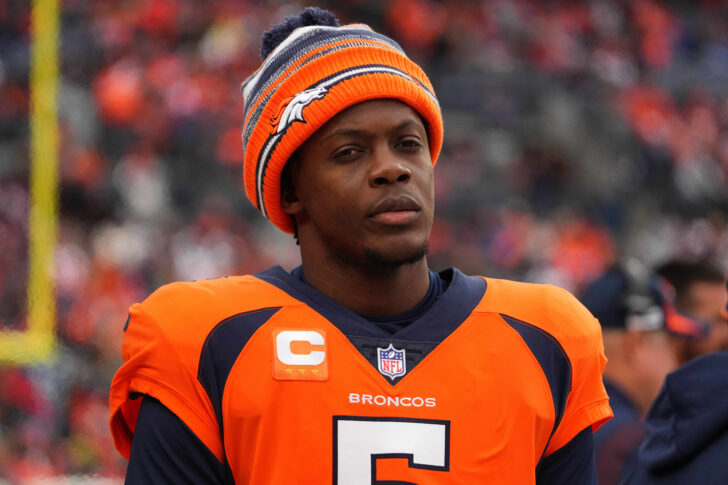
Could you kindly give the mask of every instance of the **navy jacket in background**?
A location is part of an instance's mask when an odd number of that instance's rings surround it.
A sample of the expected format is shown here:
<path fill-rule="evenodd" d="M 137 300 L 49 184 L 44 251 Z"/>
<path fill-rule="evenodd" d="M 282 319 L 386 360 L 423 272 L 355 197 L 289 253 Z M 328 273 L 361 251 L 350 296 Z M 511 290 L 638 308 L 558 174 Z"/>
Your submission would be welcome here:
<path fill-rule="evenodd" d="M 710 354 L 697 358 L 667 376 L 663 387 L 648 413 L 646 423 L 647 435 L 638 452 L 638 459 L 633 468 L 627 472 L 624 483 L 628 485 L 680 485 L 693 483 L 703 485 L 725 485 L 728 481 L 728 351 Z"/>

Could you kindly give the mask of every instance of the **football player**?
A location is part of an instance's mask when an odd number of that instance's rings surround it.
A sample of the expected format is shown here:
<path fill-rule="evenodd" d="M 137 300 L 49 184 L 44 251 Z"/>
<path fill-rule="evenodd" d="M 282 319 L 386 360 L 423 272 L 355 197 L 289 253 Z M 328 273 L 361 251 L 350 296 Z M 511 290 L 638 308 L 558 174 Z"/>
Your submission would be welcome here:
<path fill-rule="evenodd" d="M 278 266 L 253 275 L 167 285 L 131 308 L 122 350 L 125 361 L 110 386 L 111 426 L 117 448 L 129 460 L 127 483 L 340 484 L 585 484 L 596 483 L 591 432 L 612 416 L 601 378 L 605 362 L 599 324 L 571 294 L 555 287 L 468 276 L 453 268 L 436 274 L 427 267 L 426 251 L 434 213 L 434 167 L 443 141 L 442 115 L 432 85 L 420 67 L 408 58 L 397 43 L 361 24 L 340 25 L 331 13 L 311 7 L 268 31 L 263 37 L 262 66 L 243 83 L 244 109 L 243 131 L 245 191 L 252 202 L 275 226 L 298 237 L 302 265 L 289 272 Z"/>

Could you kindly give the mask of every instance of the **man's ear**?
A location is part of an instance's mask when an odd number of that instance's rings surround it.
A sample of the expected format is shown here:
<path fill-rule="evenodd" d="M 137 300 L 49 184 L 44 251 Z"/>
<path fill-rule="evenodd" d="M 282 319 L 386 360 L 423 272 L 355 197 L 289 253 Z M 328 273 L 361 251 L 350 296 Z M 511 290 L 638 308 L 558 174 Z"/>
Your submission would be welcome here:
<path fill-rule="evenodd" d="M 281 204 L 284 211 L 289 215 L 294 216 L 302 210 L 301 202 L 296 192 L 294 178 L 300 162 L 300 156 L 296 151 L 289 159 L 282 171 L 281 176 Z"/>
<path fill-rule="evenodd" d="M 281 192 L 281 204 L 284 211 L 285 212 L 290 215 L 293 216 L 301 212 L 302 206 L 301 202 L 294 190 L 287 190 Z"/>

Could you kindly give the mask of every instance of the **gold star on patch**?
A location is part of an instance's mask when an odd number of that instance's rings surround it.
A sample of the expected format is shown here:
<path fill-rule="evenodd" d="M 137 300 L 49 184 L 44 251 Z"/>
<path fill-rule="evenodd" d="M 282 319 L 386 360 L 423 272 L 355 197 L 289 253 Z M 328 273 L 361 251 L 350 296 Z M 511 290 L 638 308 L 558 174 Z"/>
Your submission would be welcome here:
<path fill-rule="evenodd" d="M 285 369 L 288 374 L 292 374 L 293 370 L 294 369 L 288 368 L 286 369 Z"/>
<path fill-rule="evenodd" d="M 299 371 L 302 375 L 305 374 L 306 370 L 304 369 L 298 369 Z"/>

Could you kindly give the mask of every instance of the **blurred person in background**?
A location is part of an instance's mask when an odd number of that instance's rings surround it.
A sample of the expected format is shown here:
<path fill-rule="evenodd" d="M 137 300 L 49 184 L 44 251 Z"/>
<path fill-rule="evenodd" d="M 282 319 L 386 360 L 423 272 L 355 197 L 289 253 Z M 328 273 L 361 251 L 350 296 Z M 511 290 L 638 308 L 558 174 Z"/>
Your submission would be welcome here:
<path fill-rule="evenodd" d="M 599 321 L 602 327 L 605 351 L 608 360 L 604 374 L 604 382 L 615 417 L 595 433 L 595 450 L 599 483 L 603 485 L 616 485 L 623 474 L 627 462 L 634 459 L 637 447 L 645 434 L 643 417 L 657 394 L 665 376 L 679 366 L 679 348 L 672 336 L 677 335 L 686 338 L 698 338 L 706 332 L 705 324 L 677 313 L 665 295 L 665 284 L 645 266 L 633 259 L 615 265 L 587 286 L 580 300 Z"/>
<path fill-rule="evenodd" d="M 726 280 L 725 272 L 712 262 L 706 261 L 686 261 L 674 259 L 659 266 L 656 272 L 671 284 L 674 289 L 674 304 L 682 312 L 707 322 L 709 330 L 706 337 L 698 339 L 693 338 L 681 339 L 681 364 L 701 355 L 722 350 L 728 350 L 728 321 L 725 315 L 725 309 L 728 302 L 728 295 L 725 290 Z"/>
<path fill-rule="evenodd" d="M 256 274 L 166 285 L 129 310 L 122 351 L 125 362 L 114 377 L 110 390 L 111 428 L 118 450 L 129 459 L 127 483 L 231 483 L 278 484 L 331 482 L 340 484 L 399 483 L 439 483 L 596 484 L 592 432 L 611 417 L 601 376 L 605 360 L 598 323 L 569 292 L 555 287 L 468 276 L 453 268 L 437 273 L 430 271 L 425 254 L 434 216 L 434 166 L 441 148 L 443 129 L 439 104 L 427 76 L 394 41 L 361 24 L 340 26 L 332 13 L 309 7 L 263 34 L 262 65 L 244 84 L 244 177 L 248 198 L 274 225 L 299 241 L 302 264 L 289 273 L 278 265 Z"/>
<path fill-rule="evenodd" d="M 698 483 L 702 485 L 724 485 L 728 476 L 728 393 L 728 350 L 718 350 L 699 355 L 668 375 L 658 395 L 646 416 L 646 436 L 639 448 L 636 459 L 627 464 L 623 485 L 680 485 L 688 483 Z M 716 269 L 708 264 L 697 264 L 673 262 L 659 268 L 666 273 L 702 275 L 694 279 L 712 288 Z M 728 323 L 728 286 L 721 286 L 723 306 L 719 308 L 718 315 L 711 322 L 719 327 Z M 706 350 L 712 347 L 705 346 L 695 348 Z M 702 286 L 697 283 L 693 290 Z M 715 305 L 705 305 L 711 309 Z M 699 309 L 697 305 L 689 308 Z"/>

